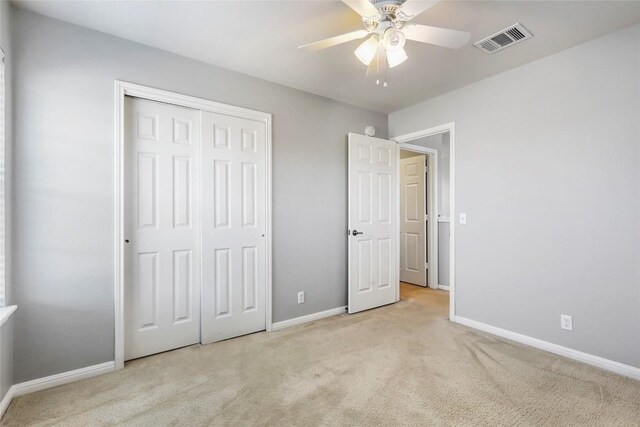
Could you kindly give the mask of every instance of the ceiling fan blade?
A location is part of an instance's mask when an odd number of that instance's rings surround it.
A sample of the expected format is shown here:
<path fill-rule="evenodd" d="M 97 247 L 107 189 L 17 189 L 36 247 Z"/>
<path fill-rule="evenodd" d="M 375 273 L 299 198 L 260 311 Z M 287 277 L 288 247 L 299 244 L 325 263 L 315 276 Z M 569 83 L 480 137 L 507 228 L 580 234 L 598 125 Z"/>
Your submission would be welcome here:
<path fill-rule="evenodd" d="M 440 1 L 437 0 L 408 0 L 400 7 L 400 17 L 403 21 L 407 21 L 415 17 L 433 6 Z"/>
<path fill-rule="evenodd" d="M 378 12 L 377 8 L 371 4 L 369 0 L 342 0 L 346 5 L 350 7 L 356 12 L 363 17 L 367 17 L 376 16 Z"/>
<path fill-rule="evenodd" d="M 470 33 L 468 32 L 448 29 L 418 24 L 408 24 L 403 27 L 403 31 L 407 39 L 420 42 L 456 49 L 466 45 L 470 37 Z"/>
<path fill-rule="evenodd" d="M 297 48 L 306 51 L 312 52 L 327 48 L 354 40 L 364 38 L 370 33 L 364 29 L 355 31 L 332 37 L 326 39 L 311 43 L 300 46 Z"/>

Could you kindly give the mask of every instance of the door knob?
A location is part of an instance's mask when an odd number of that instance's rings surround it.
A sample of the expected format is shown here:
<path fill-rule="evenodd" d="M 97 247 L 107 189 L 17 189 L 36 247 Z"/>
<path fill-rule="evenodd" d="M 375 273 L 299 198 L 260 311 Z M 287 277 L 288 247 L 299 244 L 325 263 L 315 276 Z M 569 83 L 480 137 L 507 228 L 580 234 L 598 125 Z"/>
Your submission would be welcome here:
<path fill-rule="evenodd" d="M 358 232 L 358 231 L 354 229 L 352 232 L 352 236 L 356 236 L 360 234 L 365 234 L 362 232 Z"/>

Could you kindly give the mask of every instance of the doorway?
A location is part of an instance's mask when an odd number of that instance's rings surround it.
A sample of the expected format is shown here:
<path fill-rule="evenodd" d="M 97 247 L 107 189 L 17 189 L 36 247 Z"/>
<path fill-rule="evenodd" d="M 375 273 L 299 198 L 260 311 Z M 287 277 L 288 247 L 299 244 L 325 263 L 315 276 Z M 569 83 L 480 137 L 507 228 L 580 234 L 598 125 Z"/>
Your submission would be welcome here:
<path fill-rule="evenodd" d="M 425 215 L 424 228 L 426 233 L 424 267 L 427 287 L 449 292 L 449 316 L 452 322 L 455 318 L 455 222 L 451 220 L 455 209 L 455 176 L 454 172 L 455 148 L 455 126 L 453 122 L 443 125 L 392 138 L 400 147 L 399 160 L 402 164 L 403 159 L 415 159 L 425 155 L 426 161 L 425 185 L 426 189 L 424 196 Z M 399 210 L 401 216 L 398 227 L 401 238 L 398 251 L 401 263 L 406 261 L 402 257 L 407 257 L 407 264 L 411 259 L 415 268 L 417 256 L 412 256 L 406 237 L 403 243 L 403 211 L 407 207 L 401 205 L 412 199 L 405 196 L 403 201 L 402 175 L 408 172 L 399 171 L 401 185 Z M 423 285 L 410 278 L 406 276 L 398 278 L 398 297 L 400 294 L 400 282 Z M 413 217 L 420 216 L 413 211 Z M 413 163 L 409 160 L 403 160 L 407 163 Z M 413 183 L 405 179 L 406 184 Z M 402 276 L 402 267 L 398 276 Z M 416 166 L 420 162 L 413 162 Z M 413 236 L 414 241 L 419 239 Z"/>
<path fill-rule="evenodd" d="M 400 150 L 427 155 L 436 154 L 436 149 L 421 145 L 422 139 L 442 134 L 448 138 L 448 157 L 443 161 L 449 186 L 441 192 L 446 198 L 446 202 L 436 202 L 441 206 L 448 205 L 450 213 L 455 212 L 455 172 L 455 126 L 453 122 L 443 125 L 396 137 L 388 140 L 350 133 L 347 140 L 348 150 L 347 174 L 348 206 L 347 252 L 348 268 L 348 313 L 354 313 L 400 301 L 400 259 L 401 255 L 400 232 Z M 437 278 L 426 283 L 437 284 L 441 288 L 442 277 L 448 273 L 449 301 L 449 319 L 455 322 L 455 223 L 442 216 L 438 222 L 437 213 L 432 213 L 430 224 L 424 223 L 424 227 L 437 228 L 430 234 L 439 237 L 438 247 L 428 247 L 426 252 L 431 254 L 431 274 L 440 269 Z M 439 253 L 448 254 L 448 264 L 443 268 L 438 268 L 442 260 L 436 262 L 432 259 Z M 441 222 L 449 225 L 447 232 L 440 233 L 436 230 Z M 438 156 L 433 156 L 433 165 L 438 164 Z M 432 190 L 432 198 L 439 199 Z M 434 246 L 437 241 L 434 237 L 431 241 Z M 416 222 L 420 214 L 415 214 Z M 437 206 L 435 201 L 430 206 Z"/>
<path fill-rule="evenodd" d="M 116 189 L 116 368 L 122 368 L 125 360 L 144 356 L 196 343 L 209 343 L 271 328 L 271 224 L 270 193 L 271 115 L 121 82 L 116 82 L 117 103 L 116 164 L 118 182 Z"/>
<path fill-rule="evenodd" d="M 399 172 L 400 192 L 400 236 L 399 281 L 425 287 L 438 288 L 438 273 L 437 228 L 432 226 L 437 210 L 436 202 L 437 198 L 437 150 L 429 148 L 424 148 L 420 151 L 413 151 L 405 149 L 400 150 Z"/>

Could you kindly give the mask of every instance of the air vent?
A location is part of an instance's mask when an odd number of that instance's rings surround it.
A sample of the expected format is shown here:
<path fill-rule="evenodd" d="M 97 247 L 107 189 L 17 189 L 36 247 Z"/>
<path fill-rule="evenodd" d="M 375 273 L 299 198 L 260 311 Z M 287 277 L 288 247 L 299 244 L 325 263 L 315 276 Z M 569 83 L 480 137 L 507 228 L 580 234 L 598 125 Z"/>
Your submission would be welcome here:
<path fill-rule="evenodd" d="M 522 25 L 518 23 L 490 36 L 475 43 L 474 45 L 485 52 L 491 54 L 528 39 L 534 36 Z"/>

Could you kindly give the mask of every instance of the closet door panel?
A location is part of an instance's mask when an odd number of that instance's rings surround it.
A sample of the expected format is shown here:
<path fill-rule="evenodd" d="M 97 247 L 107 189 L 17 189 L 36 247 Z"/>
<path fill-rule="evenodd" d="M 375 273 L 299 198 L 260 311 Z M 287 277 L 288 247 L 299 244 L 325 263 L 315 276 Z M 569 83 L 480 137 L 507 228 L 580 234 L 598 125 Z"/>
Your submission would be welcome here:
<path fill-rule="evenodd" d="M 126 240 L 124 256 L 125 278 L 125 360 L 136 358 L 200 342 L 200 242 L 198 188 L 199 179 L 196 170 L 200 131 L 200 111 L 141 99 L 125 97 L 125 198 L 124 202 L 125 218 L 124 228 Z"/>
<path fill-rule="evenodd" d="M 202 111 L 202 147 L 201 151 L 202 189 L 202 251 L 203 255 L 202 320 L 202 335 L 203 343 L 213 342 L 262 330 L 266 327 L 266 184 L 266 132 L 265 123 Z"/>

